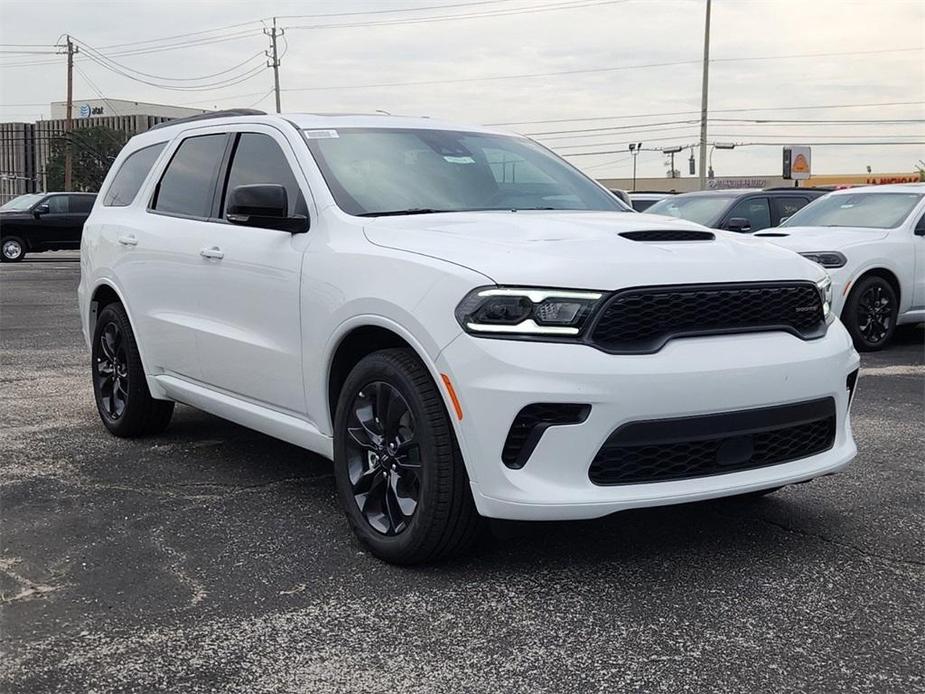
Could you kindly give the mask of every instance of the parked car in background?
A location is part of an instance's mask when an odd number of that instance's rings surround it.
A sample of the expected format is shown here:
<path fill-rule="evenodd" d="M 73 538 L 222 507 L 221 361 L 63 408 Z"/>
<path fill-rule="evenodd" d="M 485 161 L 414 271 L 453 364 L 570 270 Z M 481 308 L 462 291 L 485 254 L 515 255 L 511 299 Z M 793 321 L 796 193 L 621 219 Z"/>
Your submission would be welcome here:
<path fill-rule="evenodd" d="M 833 309 L 851 333 L 858 351 L 878 350 L 888 344 L 897 324 L 925 322 L 925 182 L 852 188 L 834 192 L 802 209 L 787 220 L 778 229 L 756 235 L 779 245 L 799 252 L 827 269 L 833 281 Z"/>
<path fill-rule="evenodd" d="M 615 196 L 628 208 L 632 209 L 632 205 L 631 200 L 629 194 L 625 191 L 621 189 L 609 189 L 611 193 Z"/>
<path fill-rule="evenodd" d="M 84 224 L 90 213 L 96 198 L 95 193 L 74 193 L 54 192 L 21 195 L 0 206 L 0 259 L 4 262 L 19 262 L 26 254 L 54 250 L 79 249 Z"/>
<path fill-rule="evenodd" d="M 643 212 L 647 210 L 656 203 L 662 200 L 673 197 L 676 194 L 667 192 L 630 192 L 629 197 L 631 206 L 638 212 Z"/>
<path fill-rule="evenodd" d="M 675 195 L 655 203 L 647 209 L 646 213 L 665 215 L 692 221 L 708 227 L 738 232 L 753 232 L 778 225 L 781 219 L 789 217 L 813 200 L 823 195 L 828 191 L 809 189 L 792 188 L 765 190 L 758 189 L 703 191 Z"/>
<path fill-rule="evenodd" d="M 523 520 L 588 519 L 632 508 L 682 503 L 733 495 L 758 495 L 840 470 L 857 454 L 848 416 L 860 359 L 842 325 L 828 314 L 830 281 L 819 265 L 771 244 L 710 231 L 690 222 L 629 213 L 615 196 L 540 145 L 498 130 L 393 116 L 213 114 L 163 124 L 133 138 L 114 163 L 87 226 L 78 292 L 83 332 L 92 354 L 88 372 L 103 425 L 116 436 L 135 437 L 162 431 L 180 401 L 332 458 L 336 492 L 355 534 L 377 556 L 400 564 L 428 561 L 462 550 L 474 540 L 484 517 Z M 518 178 L 506 177 L 497 161 L 516 162 Z"/>

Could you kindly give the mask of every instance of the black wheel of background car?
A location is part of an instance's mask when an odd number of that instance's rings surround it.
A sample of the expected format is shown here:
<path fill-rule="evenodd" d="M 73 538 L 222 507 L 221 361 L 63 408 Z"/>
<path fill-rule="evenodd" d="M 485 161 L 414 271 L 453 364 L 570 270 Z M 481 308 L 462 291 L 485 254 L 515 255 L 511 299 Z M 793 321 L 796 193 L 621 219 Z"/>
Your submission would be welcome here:
<path fill-rule="evenodd" d="M 358 538 L 378 557 L 397 564 L 412 564 L 434 560 L 466 550 L 477 537 L 482 524 L 472 500 L 468 478 L 442 398 L 426 368 L 410 349 L 389 349 L 373 353 L 360 361 L 349 374 L 339 395 L 334 424 L 335 483 L 345 513 Z"/>
<path fill-rule="evenodd" d="M 898 309 L 898 303 L 896 293 L 891 284 L 880 276 L 869 276 L 858 282 L 851 291 L 842 314 L 844 323 L 851 335 L 857 351 L 875 351 L 881 349 L 889 343 L 895 329 Z"/>
<path fill-rule="evenodd" d="M 26 251 L 26 246 L 24 241 L 17 237 L 4 237 L 0 243 L 0 259 L 3 262 L 16 262 L 20 261 L 25 257 Z"/>
<path fill-rule="evenodd" d="M 98 411 L 105 426 L 114 434 L 121 437 L 135 437 L 159 433 L 168 426 L 175 404 L 169 401 L 156 400 L 150 395 L 136 342 L 126 312 L 120 303 L 106 305 L 98 314 L 91 349 L 93 388 Z"/>

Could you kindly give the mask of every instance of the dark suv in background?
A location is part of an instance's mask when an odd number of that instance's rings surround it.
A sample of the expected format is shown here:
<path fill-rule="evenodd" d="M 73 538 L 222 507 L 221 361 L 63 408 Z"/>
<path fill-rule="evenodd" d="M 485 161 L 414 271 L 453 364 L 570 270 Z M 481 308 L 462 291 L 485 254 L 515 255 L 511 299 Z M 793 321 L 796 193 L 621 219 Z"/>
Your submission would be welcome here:
<path fill-rule="evenodd" d="M 55 192 L 20 195 L 0 207 L 0 259 L 4 262 L 18 262 L 27 254 L 53 250 L 79 249 L 84 223 L 88 217 L 96 198 L 96 193 L 74 193 Z"/>
<path fill-rule="evenodd" d="M 688 220 L 714 228 L 738 232 L 752 232 L 778 225 L 784 219 L 792 215 L 810 202 L 831 191 L 811 188 L 787 188 L 783 189 L 766 189 L 706 191 L 675 195 L 654 204 L 646 210 L 646 214 L 660 214 Z"/>

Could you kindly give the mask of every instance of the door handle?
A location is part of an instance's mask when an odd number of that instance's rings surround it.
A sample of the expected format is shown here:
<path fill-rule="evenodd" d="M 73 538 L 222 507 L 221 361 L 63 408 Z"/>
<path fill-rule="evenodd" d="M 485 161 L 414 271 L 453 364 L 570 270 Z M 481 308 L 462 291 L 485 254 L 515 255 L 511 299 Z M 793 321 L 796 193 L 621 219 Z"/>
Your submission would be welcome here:
<path fill-rule="evenodd" d="M 118 237 L 118 241 L 121 245 L 128 246 L 135 246 L 138 242 L 137 238 L 133 235 L 121 235 Z"/>
<path fill-rule="evenodd" d="M 217 246 L 213 246 L 213 247 L 201 249 L 200 254 L 202 257 L 214 259 L 222 259 L 224 255 L 223 251 Z"/>

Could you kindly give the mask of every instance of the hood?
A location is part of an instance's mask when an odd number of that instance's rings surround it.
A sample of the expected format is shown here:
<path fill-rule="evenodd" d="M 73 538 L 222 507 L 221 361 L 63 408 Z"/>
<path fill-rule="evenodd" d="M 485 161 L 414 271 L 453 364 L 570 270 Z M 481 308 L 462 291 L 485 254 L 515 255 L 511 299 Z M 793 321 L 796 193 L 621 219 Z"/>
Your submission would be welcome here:
<path fill-rule="evenodd" d="M 838 251 L 857 245 L 881 240 L 889 234 L 889 230 L 858 227 L 782 227 L 756 232 L 753 236 L 795 251 Z"/>
<path fill-rule="evenodd" d="M 456 263 L 482 273 L 498 284 L 585 288 L 606 290 L 639 285 L 802 279 L 818 280 L 819 267 L 791 252 L 748 236 L 709 229 L 693 223 L 644 214 L 597 212 L 541 211 L 497 212 L 491 211 L 374 218 L 365 222 L 365 235 L 375 245 L 412 252 Z M 626 231 L 690 230 L 713 233 L 714 240 L 659 242 L 630 240 L 619 235 Z"/>

